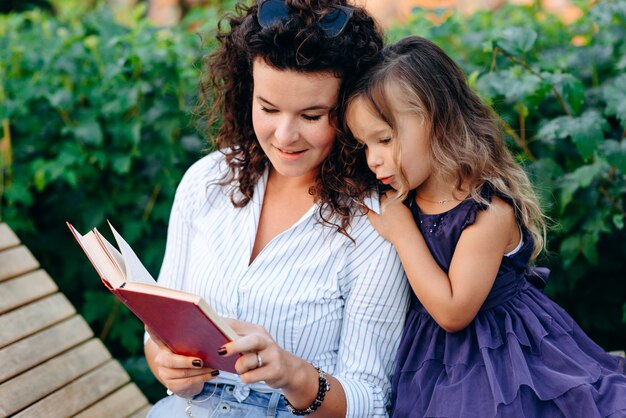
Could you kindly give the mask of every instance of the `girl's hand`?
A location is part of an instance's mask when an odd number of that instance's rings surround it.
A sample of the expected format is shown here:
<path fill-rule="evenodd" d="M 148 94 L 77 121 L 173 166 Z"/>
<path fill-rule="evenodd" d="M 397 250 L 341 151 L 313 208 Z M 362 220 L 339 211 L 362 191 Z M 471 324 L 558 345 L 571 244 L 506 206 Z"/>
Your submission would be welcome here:
<path fill-rule="evenodd" d="M 235 362 L 235 368 L 244 384 L 263 381 L 269 386 L 275 388 L 287 388 L 295 384 L 294 379 L 297 375 L 297 371 L 308 363 L 279 347 L 267 331 L 261 326 L 232 319 L 225 319 L 237 334 L 242 337 L 223 346 L 223 355 L 228 356 L 240 353 L 241 357 Z"/>
<path fill-rule="evenodd" d="M 175 354 L 166 347 L 163 342 L 146 328 L 150 336 L 149 340 L 145 343 L 145 351 L 147 360 L 153 372 L 159 381 L 169 390 L 179 396 L 185 398 L 190 398 L 201 392 L 204 383 L 214 378 L 220 373 L 216 370 L 203 367 L 202 360 L 193 357 L 189 357 Z"/>
<path fill-rule="evenodd" d="M 408 228 L 415 228 L 415 222 L 409 209 L 400 200 L 388 200 L 387 194 L 394 192 L 389 192 L 381 197 L 381 215 L 377 214 L 369 209 L 367 215 L 369 220 L 378 233 L 385 239 L 395 244 L 396 239 Z"/>

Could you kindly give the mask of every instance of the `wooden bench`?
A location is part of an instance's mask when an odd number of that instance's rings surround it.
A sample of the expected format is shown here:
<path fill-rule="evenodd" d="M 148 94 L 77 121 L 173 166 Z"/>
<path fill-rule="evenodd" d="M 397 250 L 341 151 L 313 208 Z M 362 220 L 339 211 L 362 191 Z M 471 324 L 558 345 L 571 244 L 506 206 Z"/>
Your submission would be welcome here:
<path fill-rule="evenodd" d="M 0 223 L 0 417 L 134 417 L 145 417 L 150 406 L 147 400 L 123 368 L 111 355 L 99 339 L 95 338 L 92 330 L 58 288 L 46 272 L 39 268 L 39 263 L 6 224 Z"/>

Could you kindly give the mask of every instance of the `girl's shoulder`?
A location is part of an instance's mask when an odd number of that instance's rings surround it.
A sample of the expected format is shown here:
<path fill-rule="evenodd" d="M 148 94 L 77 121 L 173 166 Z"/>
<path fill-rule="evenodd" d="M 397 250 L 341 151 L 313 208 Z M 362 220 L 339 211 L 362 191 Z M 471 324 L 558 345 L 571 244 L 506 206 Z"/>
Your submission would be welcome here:
<path fill-rule="evenodd" d="M 508 196 L 500 192 L 490 183 L 486 182 L 479 188 L 479 198 L 468 197 L 468 201 L 465 208 L 465 218 L 463 228 L 476 223 L 478 217 L 484 221 L 496 222 L 504 226 L 509 226 L 517 228 L 517 222 L 515 208 L 513 200 Z"/>

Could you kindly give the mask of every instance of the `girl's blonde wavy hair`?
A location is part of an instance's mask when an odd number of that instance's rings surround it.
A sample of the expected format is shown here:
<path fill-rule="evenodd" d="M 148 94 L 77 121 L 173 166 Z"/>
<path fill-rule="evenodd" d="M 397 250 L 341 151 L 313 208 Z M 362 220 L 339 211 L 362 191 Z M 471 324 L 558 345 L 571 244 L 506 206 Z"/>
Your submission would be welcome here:
<path fill-rule="evenodd" d="M 375 112 L 397 133 L 396 113 L 408 111 L 420 115 L 430 132 L 432 167 L 459 192 L 464 184 L 469 185 L 469 197 L 486 205 L 490 203 L 480 194 L 484 183 L 490 183 L 495 191 L 510 198 L 518 221 L 528 229 L 534 241 L 533 260 L 545 246 L 546 223 L 537 197 L 525 172 L 514 160 L 503 140 L 498 117 L 468 86 L 464 74 L 457 64 L 432 42 L 421 37 L 411 36 L 384 48 L 379 62 L 352 87 L 351 92 L 344 102 L 344 111 L 356 98 L 365 98 Z M 401 170 L 401 184 L 394 198 L 404 200 L 410 191 L 405 172 Z M 395 141 L 395 160 L 397 167 L 401 167 L 401 150 L 399 141 Z M 357 141 L 349 135 L 341 135 L 342 141 L 346 141 L 358 148 Z M 347 125 L 343 120 L 344 131 L 348 132 Z"/>

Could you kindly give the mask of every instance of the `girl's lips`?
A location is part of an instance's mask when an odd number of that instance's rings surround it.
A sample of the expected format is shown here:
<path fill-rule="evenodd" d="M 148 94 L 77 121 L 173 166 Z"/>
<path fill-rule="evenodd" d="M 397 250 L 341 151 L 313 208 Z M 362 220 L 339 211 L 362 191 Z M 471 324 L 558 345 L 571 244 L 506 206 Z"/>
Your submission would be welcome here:
<path fill-rule="evenodd" d="M 382 183 L 387 185 L 391 183 L 392 179 L 393 176 L 387 176 L 389 177 L 384 177 L 377 179 Z"/>

